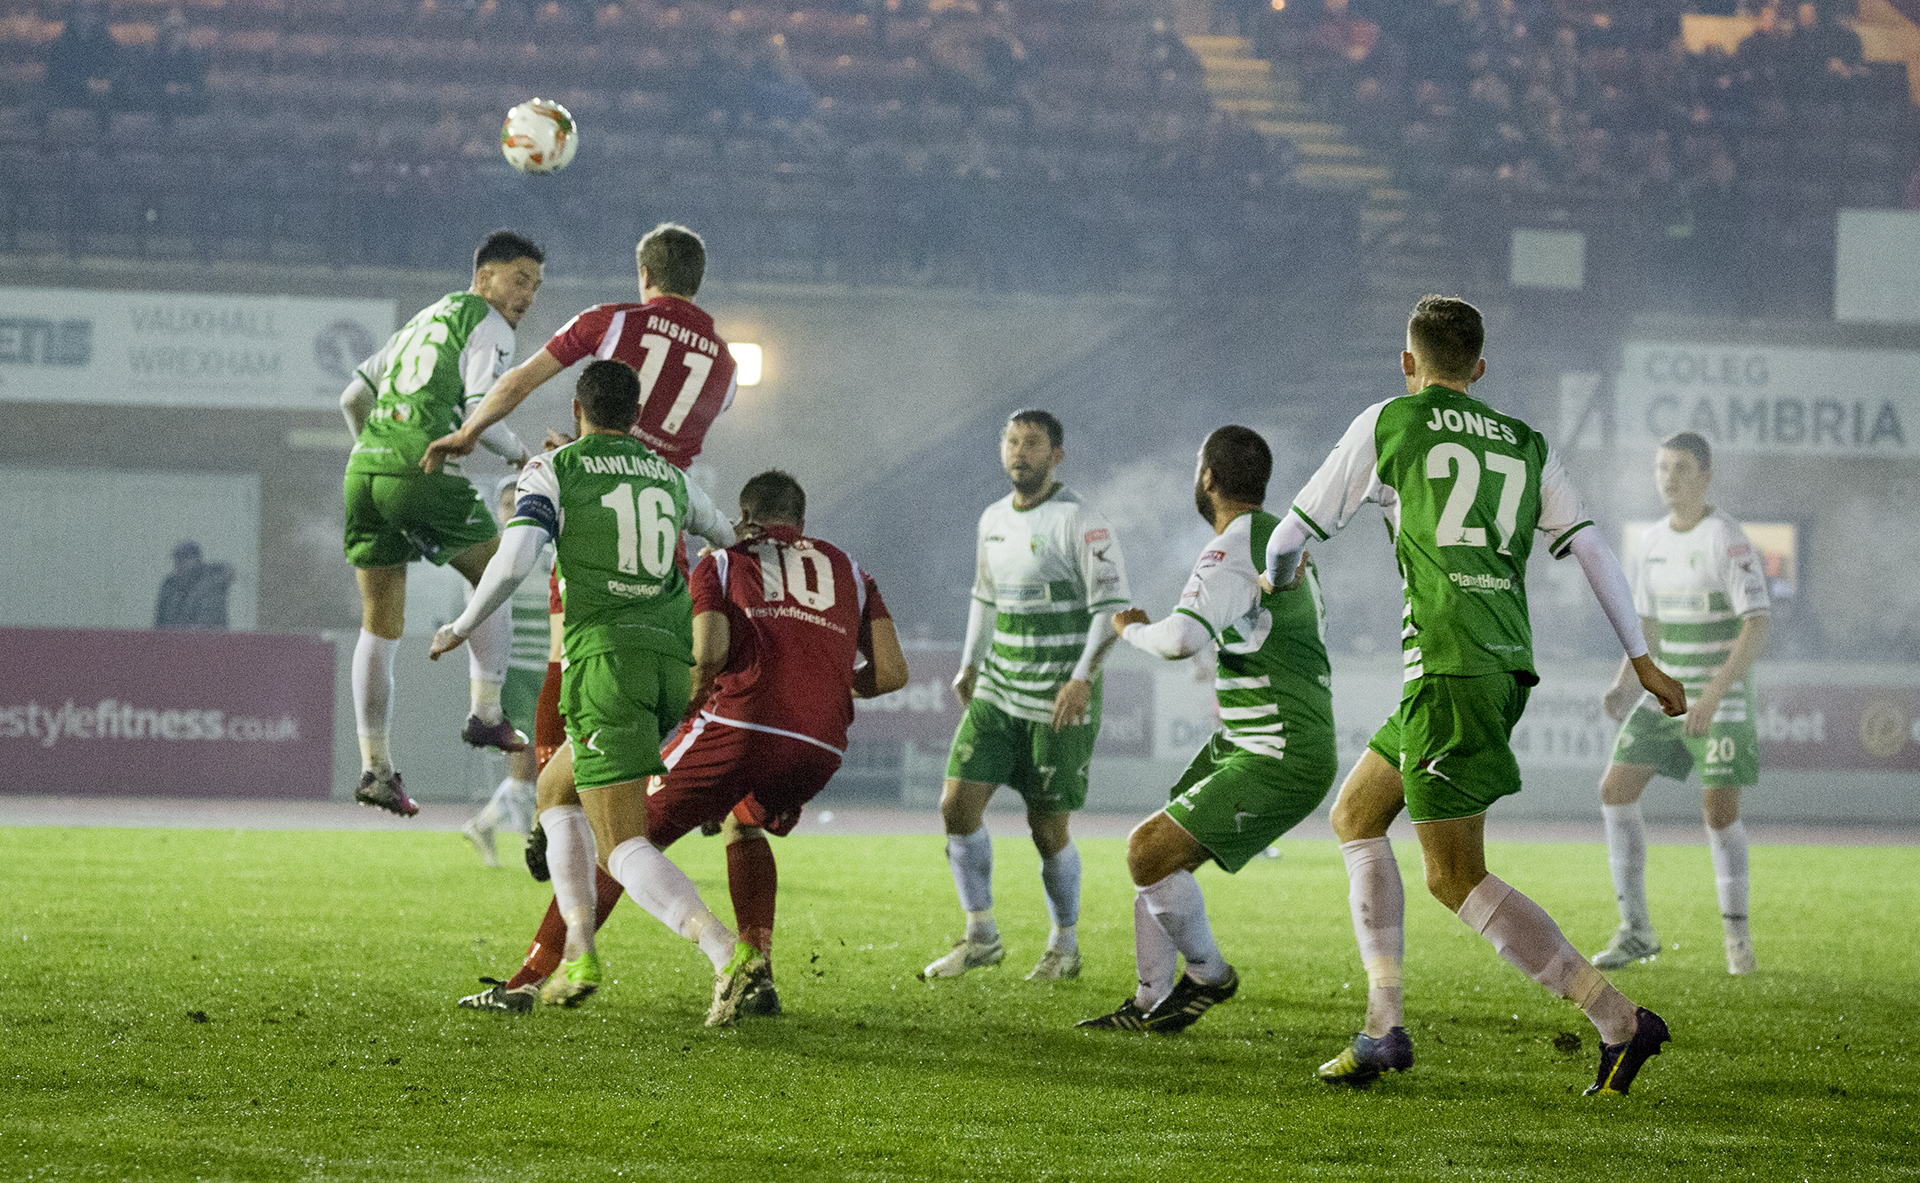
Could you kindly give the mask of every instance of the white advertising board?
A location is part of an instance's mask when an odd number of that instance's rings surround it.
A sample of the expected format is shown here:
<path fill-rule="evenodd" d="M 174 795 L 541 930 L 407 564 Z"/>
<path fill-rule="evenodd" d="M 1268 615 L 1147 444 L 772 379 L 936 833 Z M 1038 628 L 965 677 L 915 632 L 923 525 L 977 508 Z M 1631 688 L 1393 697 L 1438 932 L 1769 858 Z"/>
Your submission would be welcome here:
<path fill-rule="evenodd" d="M 97 403 L 222 408 L 277 408 L 323 410 L 332 408 L 355 367 L 385 341 L 395 326 L 394 302 L 379 300 L 0 287 L 0 401 Z"/>
<path fill-rule="evenodd" d="M 1920 353 L 1900 350 L 1832 349 L 1735 344 L 1632 341 L 1626 344 L 1617 385 L 1616 420 L 1620 440 L 1629 444 L 1647 444 L 1683 429 L 1699 432 L 1719 451 L 1753 454 L 1913 457 L 1920 449 Z"/>

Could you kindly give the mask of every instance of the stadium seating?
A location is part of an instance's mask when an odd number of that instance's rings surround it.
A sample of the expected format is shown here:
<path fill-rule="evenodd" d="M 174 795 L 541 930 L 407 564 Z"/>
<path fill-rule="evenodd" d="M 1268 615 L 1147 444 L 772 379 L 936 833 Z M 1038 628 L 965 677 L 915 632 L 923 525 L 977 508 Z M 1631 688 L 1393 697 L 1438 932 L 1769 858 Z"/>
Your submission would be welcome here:
<path fill-rule="evenodd" d="M 172 12 L 185 13 L 172 70 L 204 85 L 204 106 L 167 106 L 127 92 L 74 110 L 47 71 L 83 0 L 15 2 L 0 23 L 0 103 L 16 147 L 7 165 L 0 249 L 115 253 L 133 233 L 146 253 L 445 266 L 448 248 L 494 223 L 530 218 L 569 265 L 621 257 L 646 223 L 678 217 L 754 245 L 735 261 L 759 277 L 1056 287 L 1155 282 L 1168 232 L 1216 237 L 1210 254 L 1231 259 L 1288 213 L 1288 166 L 1257 136 L 1227 132 L 1201 86 L 1199 67 L 1149 0 L 1039 0 L 1014 6 L 963 0 L 791 0 L 788 4 L 630 1 L 599 4 L 497 0 L 204 0 L 177 8 L 147 0 L 101 4 L 128 77 L 149 71 Z M 537 93 L 569 105 L 591 145 L 560 182 L 519 178 L 501 162 L 493 132 L 507 107 Z M 110 203 L 72 198 L 101 187 L 118 192 Z"/>

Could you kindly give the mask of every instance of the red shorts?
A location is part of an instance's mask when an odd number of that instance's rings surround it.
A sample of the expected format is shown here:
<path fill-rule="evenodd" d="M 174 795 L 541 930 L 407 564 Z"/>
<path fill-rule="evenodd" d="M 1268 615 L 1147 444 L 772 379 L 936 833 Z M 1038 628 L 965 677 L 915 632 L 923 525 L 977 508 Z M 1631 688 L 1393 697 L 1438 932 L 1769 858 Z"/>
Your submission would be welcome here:
<path fill-rule="evenodd" d="M 782 837 L 796 828 L 804 805 L 818 794 L 841 764 L 841 754 L 803 739 L 737 727 L 700 715 L 682 728 L 662 753 L 671 771 L 648 781 L 647 838 L 662 850 L 692 830 L 724 818 L 730 810 L 739 821 Z"/>

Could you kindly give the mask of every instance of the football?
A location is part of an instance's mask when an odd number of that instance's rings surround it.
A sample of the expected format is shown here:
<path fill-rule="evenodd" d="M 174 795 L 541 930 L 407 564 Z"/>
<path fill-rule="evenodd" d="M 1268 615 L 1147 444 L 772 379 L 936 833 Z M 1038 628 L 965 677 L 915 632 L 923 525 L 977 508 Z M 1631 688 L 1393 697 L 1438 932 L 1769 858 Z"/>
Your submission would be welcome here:
<path fill-rule="evenodd" d="M 502 153 L 514 168 L 526 173 L 545 174 L 559 171 L 573 159 L 578 147 L 577 126 L 569 111 L 559 103 L 535 97 L 510 109 L 501 130 Z"/>

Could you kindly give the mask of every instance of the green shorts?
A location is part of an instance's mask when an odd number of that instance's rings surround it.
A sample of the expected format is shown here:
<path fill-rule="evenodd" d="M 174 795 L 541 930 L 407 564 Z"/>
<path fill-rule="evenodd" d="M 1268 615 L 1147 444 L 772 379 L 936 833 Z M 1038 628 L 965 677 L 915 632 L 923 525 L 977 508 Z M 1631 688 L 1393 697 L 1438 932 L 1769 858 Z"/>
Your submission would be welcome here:
<path fill-rule="evenodd" d="M 363 569 L 393 566 L 423 559 L 440 566 L 468 548 L 494 537 L 498 532 L 492 513 L 466 478 L 444 473 L 374 474 L 349 471 L 344 478 L 345 523 L 344 550 L 350 565 Z"/>
<path fill-rule="evenodd" d="M 1496 799 L 1521 790 L 1520 771 L 1508 740 L 1523 712 L 1531 690 L 1512 672 L 1474 676 L 1425 675 L 1371 740 L 1368 746 L 1400 770 L 1408 816 L 1416 822 L 1458 819 L 1483 814 Z"/>
<path fill-rule="evenodd" d="M 1724 702 L 1703 737 L 1685 734 L 1684 717 L 1674 718 L 1645 703 L 1633 711 L 1620 729 L 1612 757 L 1614 764 L 1652 766 L 1659 775 L 1682 781 L 1697 767 L 1703 787 L 1713 788 L 1753 786 L 1759 782 L 1759 768 L 1755 702 L 1751 696 Z M 1722 718 L 1730 714 L 1738 717 L 1738 722 Z"/>
<path fill-rule="evenodd" d="M 509 666 L 502 688 L 501 703 L 505 718 L 525 734 L 532 735 L 539 696 L 546 676 L 545 667 L 535 670 Z"/>
<path fill-rule="evenodd" d="M 948 778 L 1011 787 L 1023 797 L 1030 812 L 1071 812 L 1084 806 L 1088 785 L 1088 767 L 1099 727 L 1097 709 L 1088 723 L 1066 727 L 1056 732 L 1050 722 L 1035 722 L 1018 718 L 976 696 L 971 702 L 954 736 L 946 772 Z"/>
<path fill-rule="evenodd" d="M 1232 743 L 1223 733 L 1215 733 L 1198 752 L 1171 791 L 1166 814 L 1210 853 L 1221 868 L 1232 874 L 1307 816 L 1326 798 L 1339 769 L 1333 736 L 1310 745 L 1290 734 L 1283 759 L 1257 754 Z"/>
<path fill-rule="evenodd" d="M 660 751 L 664 738 L 672 732 L 685 713 L 691 693 L 691 669 L 684 661 L 647 650 L 627 650 L 571 660 L 563 668 L 560 709 L 572 753 L 575 787 L 579 792 L 666 774 Z"/>

